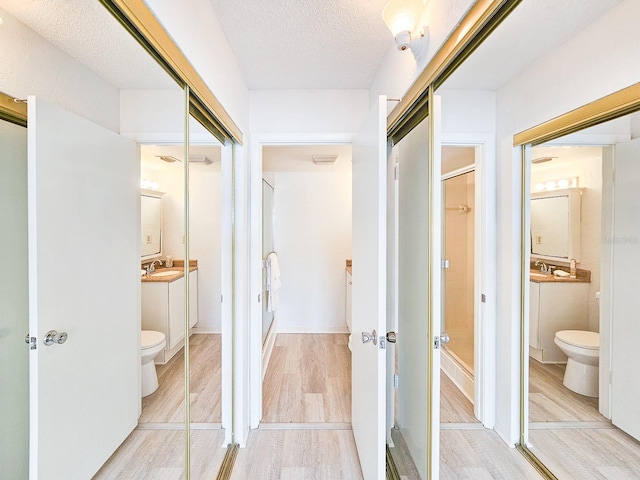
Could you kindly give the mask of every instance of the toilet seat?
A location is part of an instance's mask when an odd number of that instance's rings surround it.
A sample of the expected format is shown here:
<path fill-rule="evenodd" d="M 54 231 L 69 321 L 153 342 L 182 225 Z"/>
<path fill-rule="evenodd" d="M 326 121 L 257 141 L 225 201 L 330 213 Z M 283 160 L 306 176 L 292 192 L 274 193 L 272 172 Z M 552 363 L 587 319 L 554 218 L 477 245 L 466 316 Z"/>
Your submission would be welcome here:
<path fill-rule="evenodd" d="M 165 340 L 165 336 L 162 332 L 142 330 L 141 333 L 141 347 L 143 350 L 152 348 L 157 346 L 161 344 Z"/>
<path fill-rule="evenodd" d="M 599 350 L 599 334 L 595 332 L 576 330 L 564 330 L 556 332 L 556 336 L 557 340 L 572 346 L 588 350 Z"/>

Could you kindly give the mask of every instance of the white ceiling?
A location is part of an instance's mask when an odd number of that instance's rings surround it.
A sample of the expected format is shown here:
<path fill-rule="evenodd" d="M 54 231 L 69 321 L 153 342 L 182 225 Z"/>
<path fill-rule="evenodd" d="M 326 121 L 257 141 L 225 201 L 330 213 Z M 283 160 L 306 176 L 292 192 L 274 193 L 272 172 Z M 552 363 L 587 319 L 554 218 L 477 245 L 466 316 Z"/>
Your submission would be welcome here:
<path fill-rule="evenodd" d="M 0 7 L 28 26 L 50 42 L 92 70 L 116 88 L 123 89 L 154 89 L 177 88 L 177 84 L 167 74 L 97 0 L 0 0 Z"/>
<path fill-rule="evenodd" d="M 327 172 L 331 173 L 336 172 L 350 172 L 352 167 L 351 161 L 352 157 L 352 147 L 348 145 L 306 145 L 302 146 L 272 146 L 263 148 L 263 170 L 269 172 L 305 172 L 312 173 Z M 340 155 L 335 164 L 329 165 L 315 165 L 312 160 L 313 155 Z"/>
<path fill-rule="evenodd" d="M 474 89 L 495 91 L 525 70 L 529 65 L 549 51 L 561 45 L 604 13 L 624 0 L 524 0 L 510 15 L 443 85 L 444 89 Z"/>
<path fill-rule="evenodd" d="M 386 0 L 210 0 L 218 15 L 250 89 L 275 88 L 281 89 L 368 88 L 385 54 L 394 42 L 381 17 Z M 0 0 L 0 6 L 47 39 L 96 72 L 117 88 L 175 88 L 175 84 L 166 74 L 115 20 L 97 0 Z M 496 90 L 549 50 L 561 44 L 600 15 L 623 0 L 525 0 L 459 69 L 443 87 L 451 89 L 483 89 Z M 397 52 L 401 56 L 411 53 Z"/>
<path fill-rule="evenodd" d="M 385 54 L 394 41 L 382 18 L 382 11 L 388 0 L 211 0 L 250 89 L 368 89 Z"/>

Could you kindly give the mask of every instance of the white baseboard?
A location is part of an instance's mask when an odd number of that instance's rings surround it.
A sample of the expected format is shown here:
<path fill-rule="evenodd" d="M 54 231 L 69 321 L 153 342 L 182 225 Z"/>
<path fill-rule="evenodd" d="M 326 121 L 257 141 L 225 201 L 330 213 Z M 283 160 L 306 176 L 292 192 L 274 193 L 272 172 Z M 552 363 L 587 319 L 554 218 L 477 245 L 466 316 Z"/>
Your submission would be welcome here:
<path fill-rule="evenodd" d="M 275 317 L 274 317 L 264 342 L 262 352 L 262 378 L 263 382 L 273 349 L 278 331 L 277 330 L 277 321 Z"/>
<path fill-rule="evenodd" d="M 341 326 L 280 326 L 278 333 L 310 334 L 315 333 L 340 334 L 344 333 L 348 334 L 349 331 L 346 324 Z"/>
<path fill-rule="evenodd" d="M 441 350 L 441 368 L 444 372 L 472 404 L 475 404 L 474 378 L 461 366 L 458 363 L 447 350 Z"/>

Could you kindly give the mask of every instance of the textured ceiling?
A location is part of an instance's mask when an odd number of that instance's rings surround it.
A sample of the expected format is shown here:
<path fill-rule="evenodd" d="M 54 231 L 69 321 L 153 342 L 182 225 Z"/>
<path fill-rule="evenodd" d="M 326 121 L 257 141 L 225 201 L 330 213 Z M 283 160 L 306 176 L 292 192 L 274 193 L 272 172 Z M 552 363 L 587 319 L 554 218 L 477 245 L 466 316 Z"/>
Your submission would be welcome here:
<path fill-rule="evenodd" d="M 132 89 L 177 88 L 177 85 L 133 38 L 97 0 L 0 0 L 0 8 L 5 10 L 53 44 L 95 72 L 116 88 Z"/>
<path fill-rule="evenodd" d="M 449 89 L 464 89 L 497 90 L 511 79 L 523 72 L 530 64 L 551 50 L 561 45 L 600 16 L 624 0 L 524 0 L 515 10 L 447 81 L 442 88 Z"/>
<path fill-rule="evenodd" d="M 383 57 L 394 41 L 382 18 L 382 11 L 388 0 L 210 0 L 215 9 L 234 52 L 250 89 L 315 89 L 319 88 L 336 89 L 365 89 L 369 88 Z"/>
<path fill-rule="evenodd" d="M 349 145 L 307 145 L 303 146 L 271 146 L 263 148 L 263 170 L 271 172 L 310 172 L 314 173 L 321 172 L 350 172 L 352 167 L 351 161 L 352 157 L 352 147 Z M 312 162 L 312 155 L 340 155 L 335 164 L 329 165 L 317 165 Z"/>

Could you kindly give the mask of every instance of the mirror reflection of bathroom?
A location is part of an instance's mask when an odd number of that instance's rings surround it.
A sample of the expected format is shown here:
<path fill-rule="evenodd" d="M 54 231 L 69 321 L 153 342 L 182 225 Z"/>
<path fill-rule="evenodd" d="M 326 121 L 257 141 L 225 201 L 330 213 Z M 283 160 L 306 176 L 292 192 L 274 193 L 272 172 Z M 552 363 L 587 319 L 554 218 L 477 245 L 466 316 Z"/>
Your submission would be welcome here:
<path fill-rule="evenodd" d="M 475 303 L 475 257 L 476 253 L 475 228 L 476 219 L 475 196 L 475 168 L 477 149 L 473 146 L 442 146 L 442 191 L 444 211 L 442 212 L 443 226 L 443 256 L 446 262 L 443 272 L 443 332 L 447 332 L 450 340 L 443 348 L 441 360 L 441 423 L 473 423 L 478 421 L 474 413 L 475 396 L 474 387 L 475 327 L 476 320 Z"/>
<path fill-rule="evenodd" d="M 302 146 L 263 146 L 262 221 L 263 283 L 262 296 L 263 319 L 262 338 L 263 353 L 262 424 L 295 423 L 332 423 L 351 424 L 351 353 L 349 349 L 347 263 L 351 256 L 351 145 L 306 145 Z"/>
<path fill-rule="evenodd" d="M 157 390 L 143 392 L 141 423 L 180 423 L 184 421 L 184 346 L 185 342 L 184 311 L 185 307 L 184 296 L 185 241 L 184 228 L 184 147 L 180 145 L 141 145 L 141 185 L 156 192 L 162 203 L 161 241 L 162 250 L 150 260 L 143 257 L 143 272 L 153 262 L 153 272 L 142 275 L 142 331 L 161 332 L 165 340 L 154 359 L 157 379 Z M 221 245 L 220 240 L 221 212 L 221 150 L 219 145 L 192 145 L 189 149 L 189 201 L 190 223 L 189 308 L 190 384 L 191 400 L 190 419 L 192 423 L 221 424 L 220 386 L 221 382 Z M 146 223 L 143 215 L 140 222 Z M 142 242 L 146 240 L 143 233 Z"/>
<path fill-rule="evenodd" d="M 579 133 L 551 143 L 531 148 L 531 231 L 529 321 L 529 436 L 531 449 L 558 478 L 574 478 L 576 472 L 593 464 L 592 458 L 598 454 L 590 445 L 598 445 L 602 451 L 626 451 L 637 459 L 640 451 L 640 415 L 636 406 L 640 400 L 640 382 L 632 366 L 638 358 L 634 344 L 640 333 L 634 325 L 634 292 L 629 289 L 638 283 L 637 269 L 640 264 L 638 247 L 637 206 L 640 202 L 636 171 L 640 145 L 632 137 L 630 116 Z M 579 442 L 585 445 L 578 456 L 564 455 L 562 444 Z M 555 203 L 551 209 L 533 209 L 535 201 L 563 199 L 562 205 Z M 552 242 L 547 242 L 547 236 L 555 236 Z"/>

